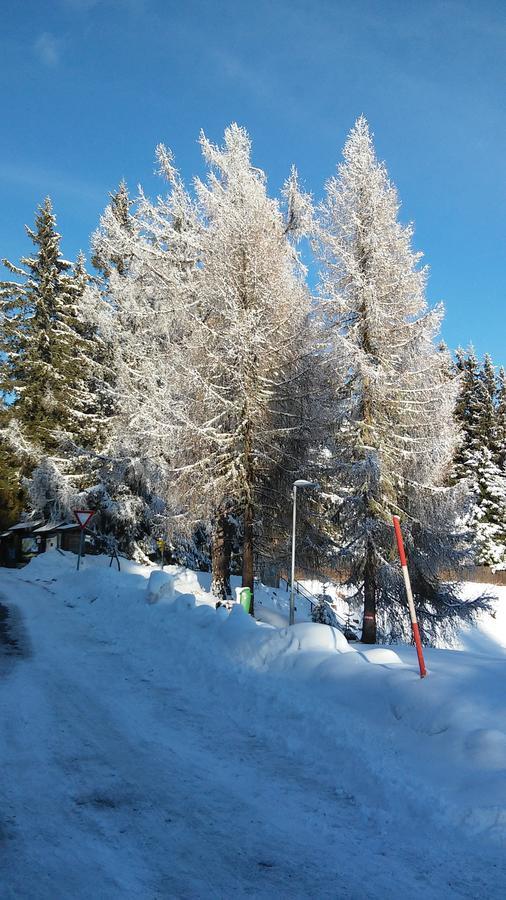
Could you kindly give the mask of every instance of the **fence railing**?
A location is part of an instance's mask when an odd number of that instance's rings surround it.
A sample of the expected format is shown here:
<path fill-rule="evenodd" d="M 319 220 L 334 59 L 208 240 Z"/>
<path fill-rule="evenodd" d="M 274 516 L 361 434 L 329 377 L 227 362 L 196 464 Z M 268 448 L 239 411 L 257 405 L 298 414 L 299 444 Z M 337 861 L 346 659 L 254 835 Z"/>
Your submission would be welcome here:
<path fill-rule="evenodd" d="M 310 592 L 301 584 L 297 581 L 294 581 L 294 592 L 297 597 L 301 598 L 309 604 L 309 608 L 310 615 L 314 607 L 315 607 L 322 601 L 327 611 L 328 609 L 329 617 L 335 626 L 344 633 L 349 630 L 349 623 L 343 617 L 338 614 L 333 605 L 326 600 L 321 600 Z M 280 588 L 284 582 L 287 591 L 290 591 L 290 581 L 282 576 L 280 576 Z"/>
<path fill-rule="evenodd" d="M 491 568 L 483 566 L 470 566 L 455 570 L 445 570 L 440 572 L 440 577 L 444 580 L 457 582 L 464 581 L 502 586 L 506 586 L 506 570 L 499 570 L 494 572 Z"/>

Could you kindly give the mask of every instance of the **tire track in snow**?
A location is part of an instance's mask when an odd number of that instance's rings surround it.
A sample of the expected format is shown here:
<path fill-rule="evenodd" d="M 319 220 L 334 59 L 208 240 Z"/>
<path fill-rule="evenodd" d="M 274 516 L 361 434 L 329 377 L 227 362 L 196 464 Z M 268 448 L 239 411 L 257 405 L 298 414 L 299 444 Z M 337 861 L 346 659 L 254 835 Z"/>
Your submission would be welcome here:
<path fill-rule="evenodd" d="M 353 900 L 477 898 L 500 900 L 486 862 L 461 840 L 427 825 L 425 832 L 417 827 L 416 810 L 407 811 L 399 823 L 394 822 L 388 798 L 359 757 L 348 759 L 349 747 L 336 747 L 325 730 L 315 734 L 314 764 L 301 756 L 299 713 L 271 690 L 266 704 L 267 675 L 237 671 L 237 682 L 231 681 L 231 669 L 200 663 L 191 646 L 181 646 L 179 634 L 159 633 L 154 621 L 149 639 L 154 664 L 148 673 L 134 633 L 130 642 L 118 642 L 114 620 L 88 619 L 85 605 L 62 611 L 49 606 L 43 613 L 49 618 L 33 659 L 13 672 L 17 690 L 3 694 L 2 711 L 9 726 L 8 740 L 4 740 L 11 782 L 2 784 L 2 807 L 16 824 L 4 846 L 4 881 L 13 897 L 26 896 L 33 900 L 89 900 L 91 891 L 104 900 L 190 898 L 340 898 Z M 354 770 L 361 767 L 362 788 L 358 791 Z"/>

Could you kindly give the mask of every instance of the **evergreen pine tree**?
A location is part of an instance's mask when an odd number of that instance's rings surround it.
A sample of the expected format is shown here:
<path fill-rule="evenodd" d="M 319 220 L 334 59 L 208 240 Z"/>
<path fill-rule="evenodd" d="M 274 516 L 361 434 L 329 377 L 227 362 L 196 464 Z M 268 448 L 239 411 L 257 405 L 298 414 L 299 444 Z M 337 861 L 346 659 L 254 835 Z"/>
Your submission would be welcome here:
<path fill-rule="evenodd" d="M 91 259 L 92 266 L 99 272 L 103 287 L 105 285 L 112 271 L 116 271 L 123 276 L 127 271 L 130 254 L 123 247 L 123 238 L 118 243 L 118 234 L 122 232 L 126 236 L 132 235 L 133 229 L 131 212 L 134 202 L 130 197 L 126 182 L 122 179 L 116 192 L 110 194 L 110 203 L 106 210 L 99 229 L 95 233 L 93 239 L 93 253 Z M 118 226 L 111 231 L 110 222 Z"/>
<path fill-rule="evenodd" d="M 496 420 L 497 434 L 497 444 L 495 460 L 501 472 L 506 476 L 506 371 L 502 366 L 499 371 L 498 379 L 497 400 Z"/>
<path fill-rule="evenodd" d="M 20 479 L 19 462 L 7 442 L 0 437 L 0 532 L 14 524 L 19 518 L 24 506 L 26 498 Z M 7 426 L 9 419 L 9 405 L 1 401 L 0 406 L 0 435 Z"/>
<path fill-rule="evenodd" d="M 482 439 L 482 444 L 490 450 L 492 457 L 496 456 L 498 447 L 496 402 L 497 398 L 497 382 L 494 368 L 490 354 L 485 354 L 481 373 L 481 380 L 483 388 L 483 406 L 480 418 L 480 428 Z"/>
<path fill-rule="evenodd" d="M 51 202 L 48 197 L 37 213 L 34 229 L 26 229 L 37 250 L 33 255 L 22 259 L 20 267 L 4 262 L 18 280 L 0 284 L 2 311 L 2 391 L 8 399 L 4 416 L 3 454 L 11 454 L 13 472 L 17 483 L 34 470 L 35 488 L 29 491 L 29 497 L 41 496 L 40 486 L 47 478 L 47 491 L 51 492 L 56 480 L 60 479 L 62 487 L 58 495 L 69 497 L 83 486 L 82 451 L 98 447 L 103 437 L 109 402 L 102 344 L 96 330 L 90 326 L 85 309 L 89 280 L 82 253 L 74 265 L 62 258 Z M 62 512 L 63 505 L 55 502 L 52 508 Z M 39 504 L 36 511 L 44 512 Z M 65 479 L 69 482 L 63 490 Z"/>
<path fill-rule="evenodd" d="M 460 435 L 455 455 L 454 468 L 454 473 L 456 480 L 468 477 L 470 460 L 482 449 L 484 436 L 483 431 L 484 412 L 487 408 L 487 395 L 479 364 L 474 350 L 471 346 L 466 354 L 460 347 L 456 353 L 456 364 L 459 375 L 459 391 L 455 406 L 455 416 L 460 428 Z"/>
<path fill-rule="evenodd" d="M 492 361 L 487 353 L 481 367 L 471 347 L 466 357 L 462 350 L 457 352 L 457 364 L 461 377 L 460 393 L 456 407 L 456 416 L 461 429 L 461 438 L 455 460 L 455 475 L 468 489 L 472 502 L 466 521 L 476 538 L 475 561 L 480 565 L 499 567 L 506 562 L 506 544 L 505 533 L 506 513 L 504 507 L 504 499 L 506 495 L 506 478 L 502 463 L 504 448 L 502 417 L 501 388 L 502 380 L 500 375 L 498 386 Z"/>
<path fill-rule="evenodd" d="M 494 569 L 506 567 L 506 477 L 494 460 L 490 449 L 485 447 L 472 458 L 470 476 L 475 502 L 469 521 L 469 525 L 476 535 L 476 562 L 480 565 L 488 566 Z"/>
<path fill-rule="evenodd" d="M 37 250 L 33 256 L 22 258 L 20 267 L 4 261 L 6 266 L 21 280 L 0 283 L 3 310 L 2 350 L 5 355 L 2 366 L 2 391 L 11 396 L 10 414 L 21 430 L 25 439 L 33 444 L 42 455 L 57 451 L 62 432 L 83 446 L 92 441 L 97 419 L 86 383 L 87 372 L 92 356 L 92 341 L 85 336 L 84 325 L 80 317 L 79 305 L 87 279 L 82 256 L 75 267 L 61 256 L 60 241 L 50 200 L 46 199 L 36 215 L 35 228 L 26 230 Z"/>
<path fill-rule="evenodd" d="M 61 311 L 61 297 L 67 294 L 68 282 L 65 278 L 71 264 L 62 259 L 59 246 L 60 238 L 55 229 L 55 222 L 50 201 L 47 197 L 36 216 L 35 231 L 27 227 L 27 233 L 37 249 L 36 255 L 21 259 L 22 268 L 4 261 L 9 270 L 25 279 L 21 282 L 2 283 L 3 290 L 10 295 L 7 301 L 13 313 L 8 319 L 10 345 L 6 350 L 6 362 L 10 387 L 14 394 L 12 409 L 27 438 L 42 447 L 54 449 L 55 445 L 52 435 L 55 422 L 65 420 L 66 408 L 58 408 L 57 396 L 59 387 L 58 366 L 61 361 L 61 335 L 55 327 Z"/>

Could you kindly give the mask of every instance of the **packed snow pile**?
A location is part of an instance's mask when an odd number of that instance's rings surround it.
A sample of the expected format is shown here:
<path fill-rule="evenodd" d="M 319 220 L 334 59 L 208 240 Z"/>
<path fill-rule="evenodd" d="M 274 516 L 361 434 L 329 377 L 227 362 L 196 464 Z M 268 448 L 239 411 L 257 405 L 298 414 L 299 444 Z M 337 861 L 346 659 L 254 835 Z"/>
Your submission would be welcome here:
<path fill-rule="evenodd" d="M 20 571 L 0 571 L 0 601 L 13 611 L 20 651 L 3 673 L 0 654 L 0 750 L 9 778 L 3 787 L 2 828 L 9 838 L 4 869 L 8 896 L 89 898 L 90 876 L 106 897 L 336 897 L 336 883 L 343 883 L 342 897 L 502 897 L 506 835 L 506 620 L 500 641 L 477 629 L 464 650 L 426 650 L 428 678 L 419 679 L 415 650 L 410 646 L 374 647 L 349 643 L 336 628 L 304 622 L 287 628 L 283 593 L 260 587 L 257 593 L 262 617 L 279 619 L 279 626 L 253 620 L 239 605 L 216 609 L 209 591 L 209 577 L 173 566 L 163 573 L 122 560 L 122 572 L 109 568 L 107 558 L 87 558 L 77 574 L 74 555 L 45 554 Z"/>
<path fill-rule="evenodd" d="M 158 602 L 162 599 L 170 601 L 174 595 L 174 576 L 168 572 L 156 570 L 150 573 L 147 589 L 147 603 L 154 603 Z"/>

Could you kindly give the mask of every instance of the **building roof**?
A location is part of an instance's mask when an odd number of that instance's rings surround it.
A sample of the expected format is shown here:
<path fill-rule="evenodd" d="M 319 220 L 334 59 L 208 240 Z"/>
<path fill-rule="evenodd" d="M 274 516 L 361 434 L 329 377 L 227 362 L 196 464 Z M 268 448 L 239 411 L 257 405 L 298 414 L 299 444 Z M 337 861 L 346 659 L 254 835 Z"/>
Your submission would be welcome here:
<path fill-rule="evenodd" d="M 34 534 L 46 535 L 50 533 L 54 533 L 71 530 L 76 530 L 80 528 L 80 527 L 76 522 L 72 523 L 67 523 L 63 522 L 58 524 L 51 524 L 43 525 L 35 530 Z"/>
<path fill-rule="evenodd" d="M 77 522 L 65 523 L 52 523 L 45 524 L 43 520 L 26 521 L 18 523 L 0 535 L 0 537 L 8 537 L 18 532 L 28 531 L 35 535 L 46 535 L 64 531 L 70 531 L 79 530 L 81 526 Z M 89 534 L 94 534 L 86 526 L 85 532 Z"/>
<path fill-rule="evenodd" d="M 35 534 L 45 534 L 50 532 L 54 532 L 60 529 L 62 523 L 58 524 L 46 524 L 33 530 Z"/>
<path fill-rule="evenodd" d="M 35 520 L 31 521 L 20 522 L 8 529 L 8 533 L 11 533 L 15 531 L 20 531 L 25 530 L 32 531 L 45 523 L 43 520 Z"/>

